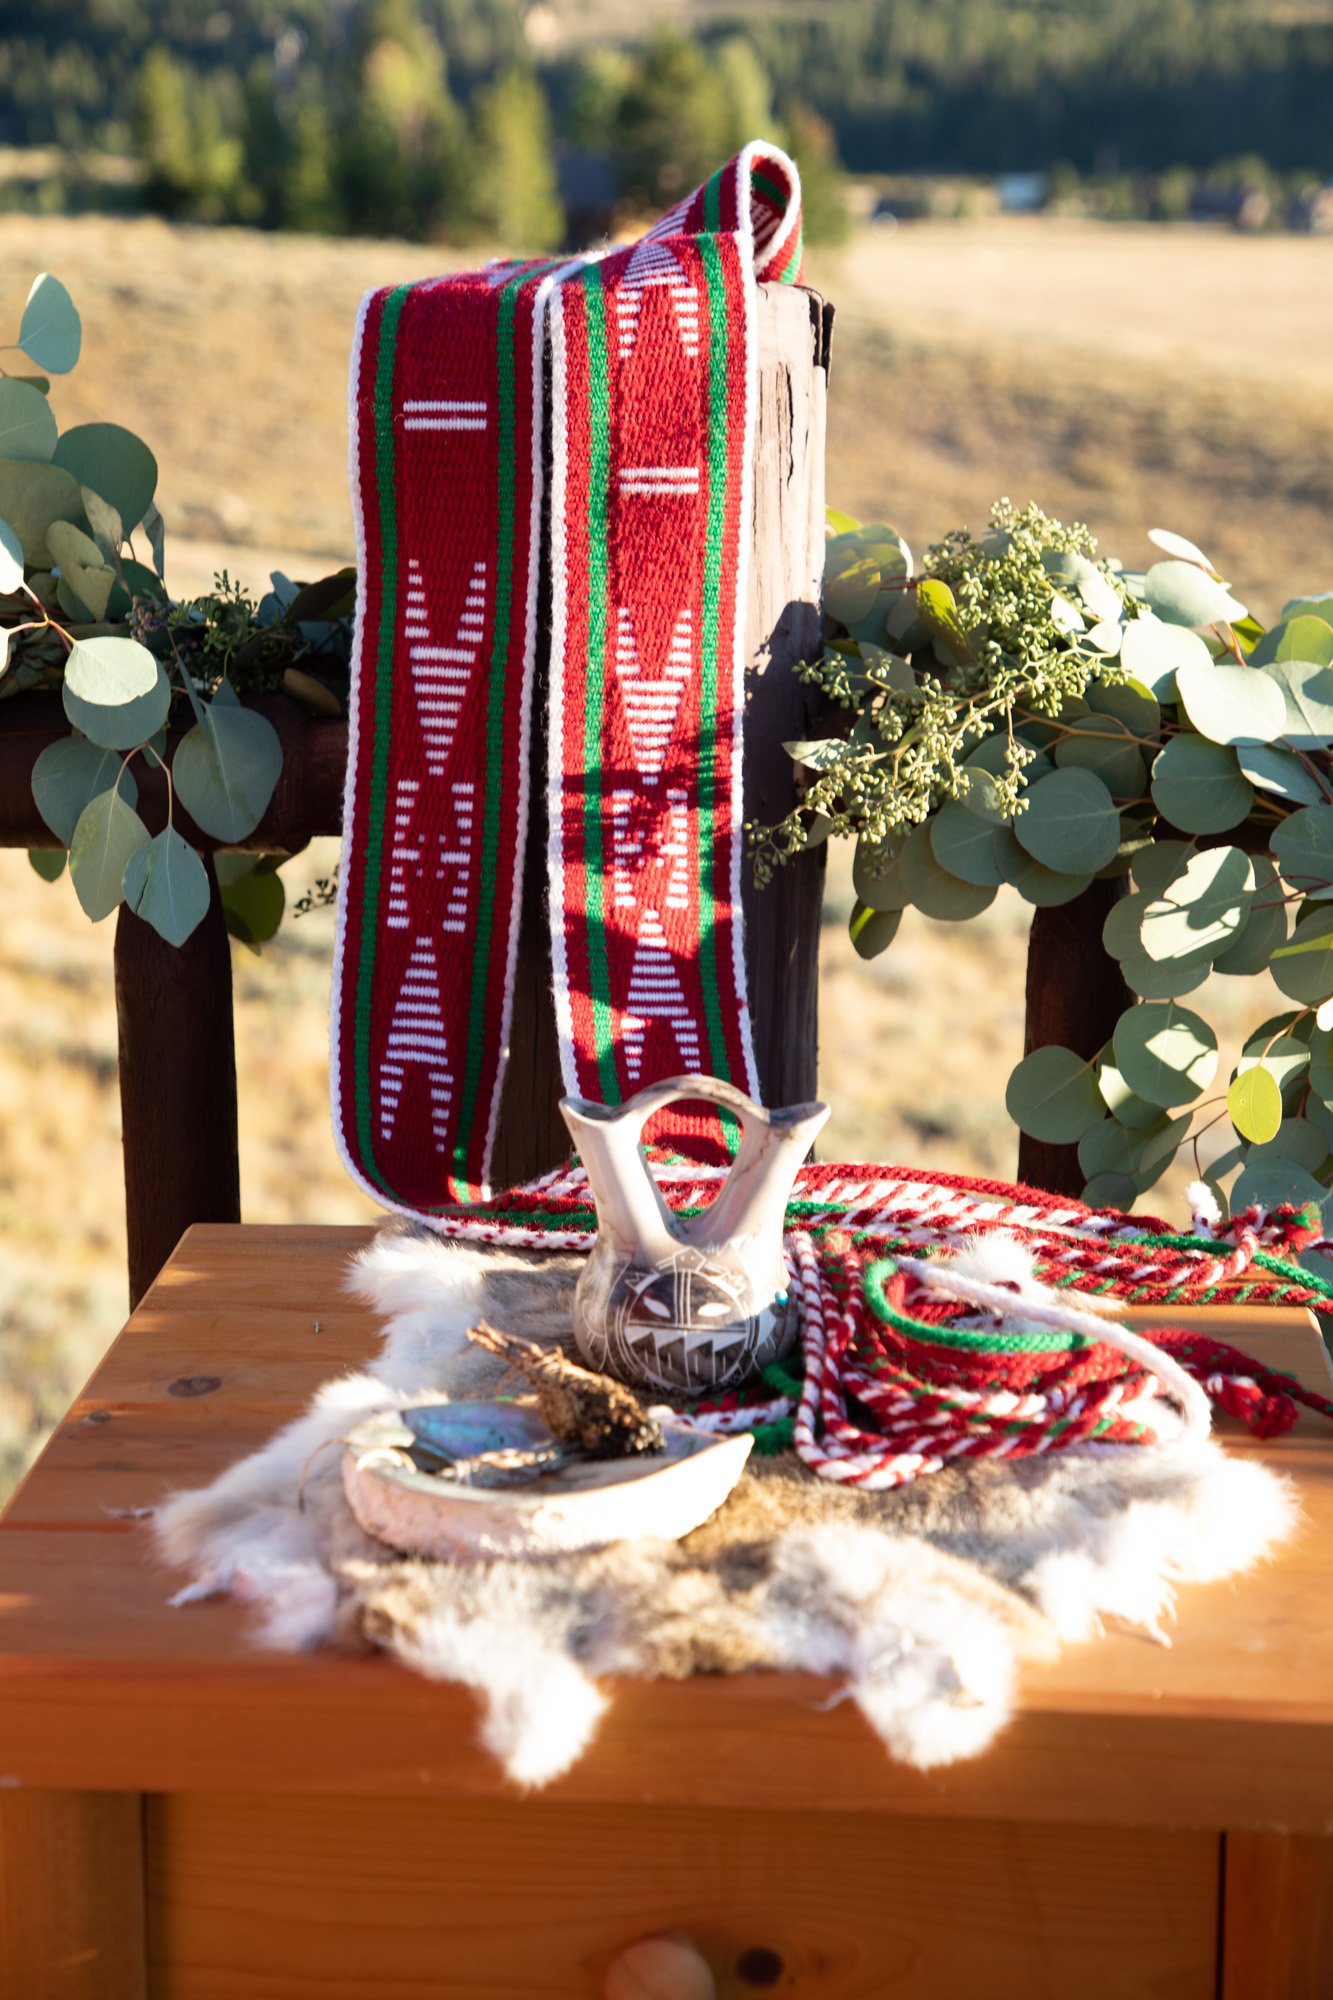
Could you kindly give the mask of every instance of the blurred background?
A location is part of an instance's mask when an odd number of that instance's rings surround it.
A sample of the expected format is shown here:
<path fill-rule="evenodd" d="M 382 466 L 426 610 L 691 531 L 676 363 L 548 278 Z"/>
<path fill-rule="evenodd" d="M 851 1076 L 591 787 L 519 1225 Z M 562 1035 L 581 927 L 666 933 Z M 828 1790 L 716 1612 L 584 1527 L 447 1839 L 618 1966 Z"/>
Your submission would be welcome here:
<path fill-rule="evenodd" d="M 1090 524 L 1106 552 L 1143 563 L 1149 526 L 1169 526 L 1201 543 L 1265 622 L 1295 593 L 1333 589 L 1333 0 L 538 0 L 46 0 L 0 5 L 0 339 L 41 269 L 64 280 L 84 317 L 84 358 L 51 392 L 60 425 L 110 418 L 143 435 L 159 457 L 169 583 L 177 596 L 205 589 L 223 567 L 260 596 L 273 569 L 309 579 L 351 558 L 344 433 L 347 352 L 358 298 L 369 286 L 623 230 L 667 204 L 753 135 L 790 144 L 805 176 L 811 282 L 837 303 L 827 491 L 833 505 L 898 527 L 917 551 L 1005 495 Z M 0 851 L 0 1491 L 10 1484 L 125 1316 L 124 1235 L 109 924 L 89 926 L 67 881 L 40 882 L 23 854 Z M 1003 1111 L 1004 1080 L 1021 1050 L 1027 908 L 1006 890 L 983 919 L 952 928 L 909 913 L 891 950 L 867 966 L 848 945 L 849 867 L 833 856 L 824 931 L 821 1087 L 834 1106 L 825 1152 L 1011 1175 L 1018 1140 Z M 261 954 L 234 946 L 244 1208 L 248 1220 L 372 1220 L 337 1160 L 327 1118 L 326 1020 L 333 917 L 291 908 L 336 862 L 336 844 L 320 841 L 285 867 L 289 917 Z M 1243 979 L 1204 1008 L 1223 1030 L 1266 1012 Z M 1179 1215 L 1183 1166 L 1152 1199 Z"/>

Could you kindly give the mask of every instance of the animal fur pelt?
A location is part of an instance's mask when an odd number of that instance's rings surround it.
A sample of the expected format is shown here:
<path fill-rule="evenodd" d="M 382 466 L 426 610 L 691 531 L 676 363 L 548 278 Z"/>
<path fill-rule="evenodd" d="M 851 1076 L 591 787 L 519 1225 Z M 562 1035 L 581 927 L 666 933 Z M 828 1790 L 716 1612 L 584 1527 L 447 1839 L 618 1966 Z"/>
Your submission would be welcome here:
<path fill-rule="evenodd" d="M 540 1786 L 570 1767 L 591 1739 L 608 1698 L 600 1682 L 611 1675 L 673 1676 L 764 1667 L 813 1670 L 843 1682 L 894 1757 L 923 1768 L 979 1753 L 1007 1720 L 1018 1662 L 1047 1657 L 1119 1619 L 1160 1640 L 1177 1582 L 1210 1580 L 1248 1568 L 1288 1532 L 1294 1509 L 1285 1483 L 1254 1460 L 1229 1460 L 1211 1439 L 1178 1448 L 961 1462 L 903 1488 L 874 1494 L 824 1483 L 789 1456 L 755 1461 L 715 1517 L 679 1543 L 637 1542 L 552 1561 L 451 1565 L 403 1559 L 361 1532 L 343 1496 L 337 1440 L 370 1413 L 414 1402 L 492 1394 L 505 1366 L 465 1337 L 481 1317 L 532 1339 L 570 1344 L 568 1305 L 579 1258 L 478 1249 L 408 1226 L 385 1232 L 354 1266 L 351 1287 L 387 1319 L 380 1356 L 366 1371 L 326 1384 L 307 1413 L 207 1488 L 171 1496 L 154 1523 L 160 1551 L 193 1576 L 176 1602 L 227 1592 L 255 1607 L 258 1642 L 288 1651 L 324 1642 L 383 1649 L 429 1677 L 465 1683 L 484 1697 L 483 1740 L 515 1780 Z"/>

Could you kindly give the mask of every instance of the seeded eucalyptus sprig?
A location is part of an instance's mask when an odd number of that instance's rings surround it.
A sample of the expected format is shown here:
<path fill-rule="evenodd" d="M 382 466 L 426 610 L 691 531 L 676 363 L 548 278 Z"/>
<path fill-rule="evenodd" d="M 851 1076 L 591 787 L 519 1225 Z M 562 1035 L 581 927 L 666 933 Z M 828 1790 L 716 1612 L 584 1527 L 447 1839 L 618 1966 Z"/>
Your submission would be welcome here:
<path fill-rule="evenodd" d="M 1012 1073 L 1006 1103 L 1016 1123 L 1035 1138 L 1077 1146 L 1090 1202 L 1129 1208 L 1188 1144 L 1201 1171 L 1203 1135 L 1229 1125 L 1234 1142 L 1206 1162 L 1236 1206 L 1316 1200 L 1332 1211 L 1333 1161 L 1333 592 L 1290 601 L 1271 632 L 1250 617 L 1200 549 L 1174 533 L 1150 531 L 1161 557 L 1142 573 L 1100 558 L 1088 530 L 1000 501 L 982 538 L 960 530 L 930 551 L 918 572 L 896 531 L 832 516 L 826 575 L 826 648 L 802 673 L 823 695 L 831 733 L 786 747 L 810 775 L 803 804 L 778 827 L 749 829 L 759 876 L 828 836 L 856 839 L 851 940 L 867 958 L 889 945 L 909 904 L 938 919 L 961 922 L 983 911 L 1006 883 L 1037 908 L 1072 901 L 1097 877 L 1123 878 L 1125 892 L 1106 918 L 1102 941 L 1138 999 L 1092 1059 L 1060 1046 L 1035 1050 Z M 1218 1038 L 1202 1015 L 1178 1003 L 1213 974 L 1248 977 L 1267 971 L 1295 1007 L 1256 1026 L 1226 1087 L 1209 1096 L 1218 1064 Z"/>

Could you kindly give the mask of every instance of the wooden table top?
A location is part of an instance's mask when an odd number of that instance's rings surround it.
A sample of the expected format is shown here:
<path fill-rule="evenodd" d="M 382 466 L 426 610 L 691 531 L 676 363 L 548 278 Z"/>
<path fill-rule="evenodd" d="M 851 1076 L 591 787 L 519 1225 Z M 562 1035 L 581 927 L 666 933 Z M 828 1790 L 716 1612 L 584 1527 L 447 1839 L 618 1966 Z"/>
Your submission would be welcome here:
<path fill-rule="evenodd" d="M 463 1689 L 430 1684 L 381 1658 L 264 1655 L 248 1642 L 246 1613 L 228 1602 L 168 1608 L 180 1578 L 157 1565 L 142 1526 L 115 1513 L 206 1481 L 300 1410 L 318 1383 L 373 1354 L 375 1318 L 341 1289 L 347 1256 L 369 1238 L 367 1229 L 198 1226 L 190 1231 L 34 1467 L 0 1524 L 0 1785 L 104 1789 L 494 1795 L 508 1786 L 476 1744 L 474 1698 Z M 1026 1675 L 1016 1719 L 984 1758 L 927 1775 L 892 1765 L 851 1702 L 829 1705 L 830 1686 L 811 1677 L 762 1674 L 674 1683 L 621 1682 L 591 1752 L 554 1791 L 568 1800 L 751 1804 L 757 1800 L 908 1814 L 1333 1831 L 1333 1440 L 1308 1431 L 1261 1448 L 1299 1486 L 1304 1518 L 1297 1540 L 1247 1580 L 1182 1590 L 1172 1649 L 1117 1631 Z M 1238 1436 L 1229 1449 L 1261 1450 Z"/>

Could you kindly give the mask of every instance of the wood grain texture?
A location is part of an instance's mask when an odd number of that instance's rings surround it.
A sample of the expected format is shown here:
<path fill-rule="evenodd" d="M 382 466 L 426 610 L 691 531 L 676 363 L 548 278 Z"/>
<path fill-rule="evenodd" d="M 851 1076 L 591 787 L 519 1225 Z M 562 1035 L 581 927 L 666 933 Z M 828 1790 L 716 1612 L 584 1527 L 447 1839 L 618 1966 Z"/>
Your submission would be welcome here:
<path fill-rule="evenodd" d="M 246 1613 L 224 1602 L 171 1611 L 166 1600 L 181 1579 L 154 1564 L 143 1528 L 106 1510 L 148 1506 L 170 1489 L 203 1484 L 297 1413 L 320 1383 L 374 1353 L 375 1319 L 345 1293 L 346 1257 L 371 1239 L 369 1229 L 199 1226 L 188 1235 L 54 1437 L 0 1525 L 0 1769 L 31 1785 L 175 1792 L 186 1788 L 497 1798 L 506 1787 L 477 1742 L 473 1697 L 376 1660 L 259 1654 L 249 1643 Z M 558 1788 L 565 1799 L 744 1807 L 756 1799 L 900 1814 L 1333 1832 L 1333 1439 L 1315 1431 L 1264 1447 L 1234 1441 L 1292 1476 L 1304 1517 L 1293 1546 L 1245 1580 L 1182 1590 L 1172 1650 L 1118 1631 L 1025 1678 L 1015 1721 L 984 1759 L 930 1774 L 893 1766 L 852 1703 L 826 1709 L 828 1686 L 806 1675 L 621 1684 L 591 1752 Z M 182 1395 L 180 1382 L 218 1385 Z"/>
<path fill-rule="evenodd" d="M 0 1995 L 6 2000 L 146 2000 L 143 1800 L 135 1794 L 0 1791 Z"/>
<path fill-rule="evenodd" d="M 1084 892 L 1065 905 L 1034 910 L 1029 938 L 1026 977 L 1025 1054 L 1049 1044 L 1060 1044 L 1087 1058 L 1095 1055 L 1110 1038 L 1122 1012 L 1136 999 L 1101 941 L 1105 917 L 1124 892 L 1124 879 L 1094 880 Z M 1018 1178 L 1028 1185 L 1067 1195 L 1079 1196 L 1087 1178 L 1078 1165 L 1077 1146 L 1051 1144 L 1023 1134 L 1019 1143 Z"/>
<path fill-rule="evenodd" d="M 807 732 L 806 692 L 792 669 L 820 647 L 824 500 L 824 433 L 828 336 L 826 308 L 815 294 L 781 285 L 759 286 L 755 314 L 758 403 L 752 470 L 755 507 L 748 556 L 744 749 L 744 815 L 772 822 L 786 815 L 796 800 L 796 774 L 782 743 Z M 496 1186 L 513 1184 L 548 1170 L 569 1155 L 569 1139 L 557 1106 L 563 1093 L 551 985 L 544 800 L 546 787 L 545 660 L 539 653 L 531 748 L 530 822 L 510 1047 L 491 1176 Z M 756 893 L 743 862 L 746 958 L 761 1095 L 768 1104 L 792 1103 L 815 1095 L 819 918 L 825 857 L 822 848 L 781 873 L 768 892 Z"/>
<path fill-rule="evenodd" d="M 186 1229 L 195 1222 L 239 1222 L 241 1214 L 231 950 L 211 860 L 207 864 L 211 900 L 204 919 L 181 947 L 173 946 L 123 904 L 117 918 L 114 953 L 119 1075 L 131 1307 L 139 1302 Z"/>
<path fill-rule="evenodd" d="M 1333 1993 L 1333 1840 L 1271 1832 L 1233 1832 L 1225 1836 L 1223 1875 L 1223 1975 L 1219 2000 L 1328 2000 Z"/>
<path fill-rule="evenodd" d="M 426 1802 L 205 1796 L 153 1801 L 148 1826 L 152 1982 L 177 2000 L 417 1999 L 435 1993 L 471 2000 L 594 2000 L 618 1951 L 643 1935 L 670 1930 L 690 1940 L 713 1969 L 720 2000 L 756 2000 L 777 1959 L 776 1989 L 816 2000 L 1066 2000 L 1074 1993 L 1098 2000 L 1214 2000 L 1218 1839 L 1210 1835 L 1123 1834 L 1083 1828 L 873 1822 L 844 1811 L 811 1816 L 752 1807 L 702 1815 L 677 1809 L 587 1808 L 534 1799 L 452 1806 Z"/>

